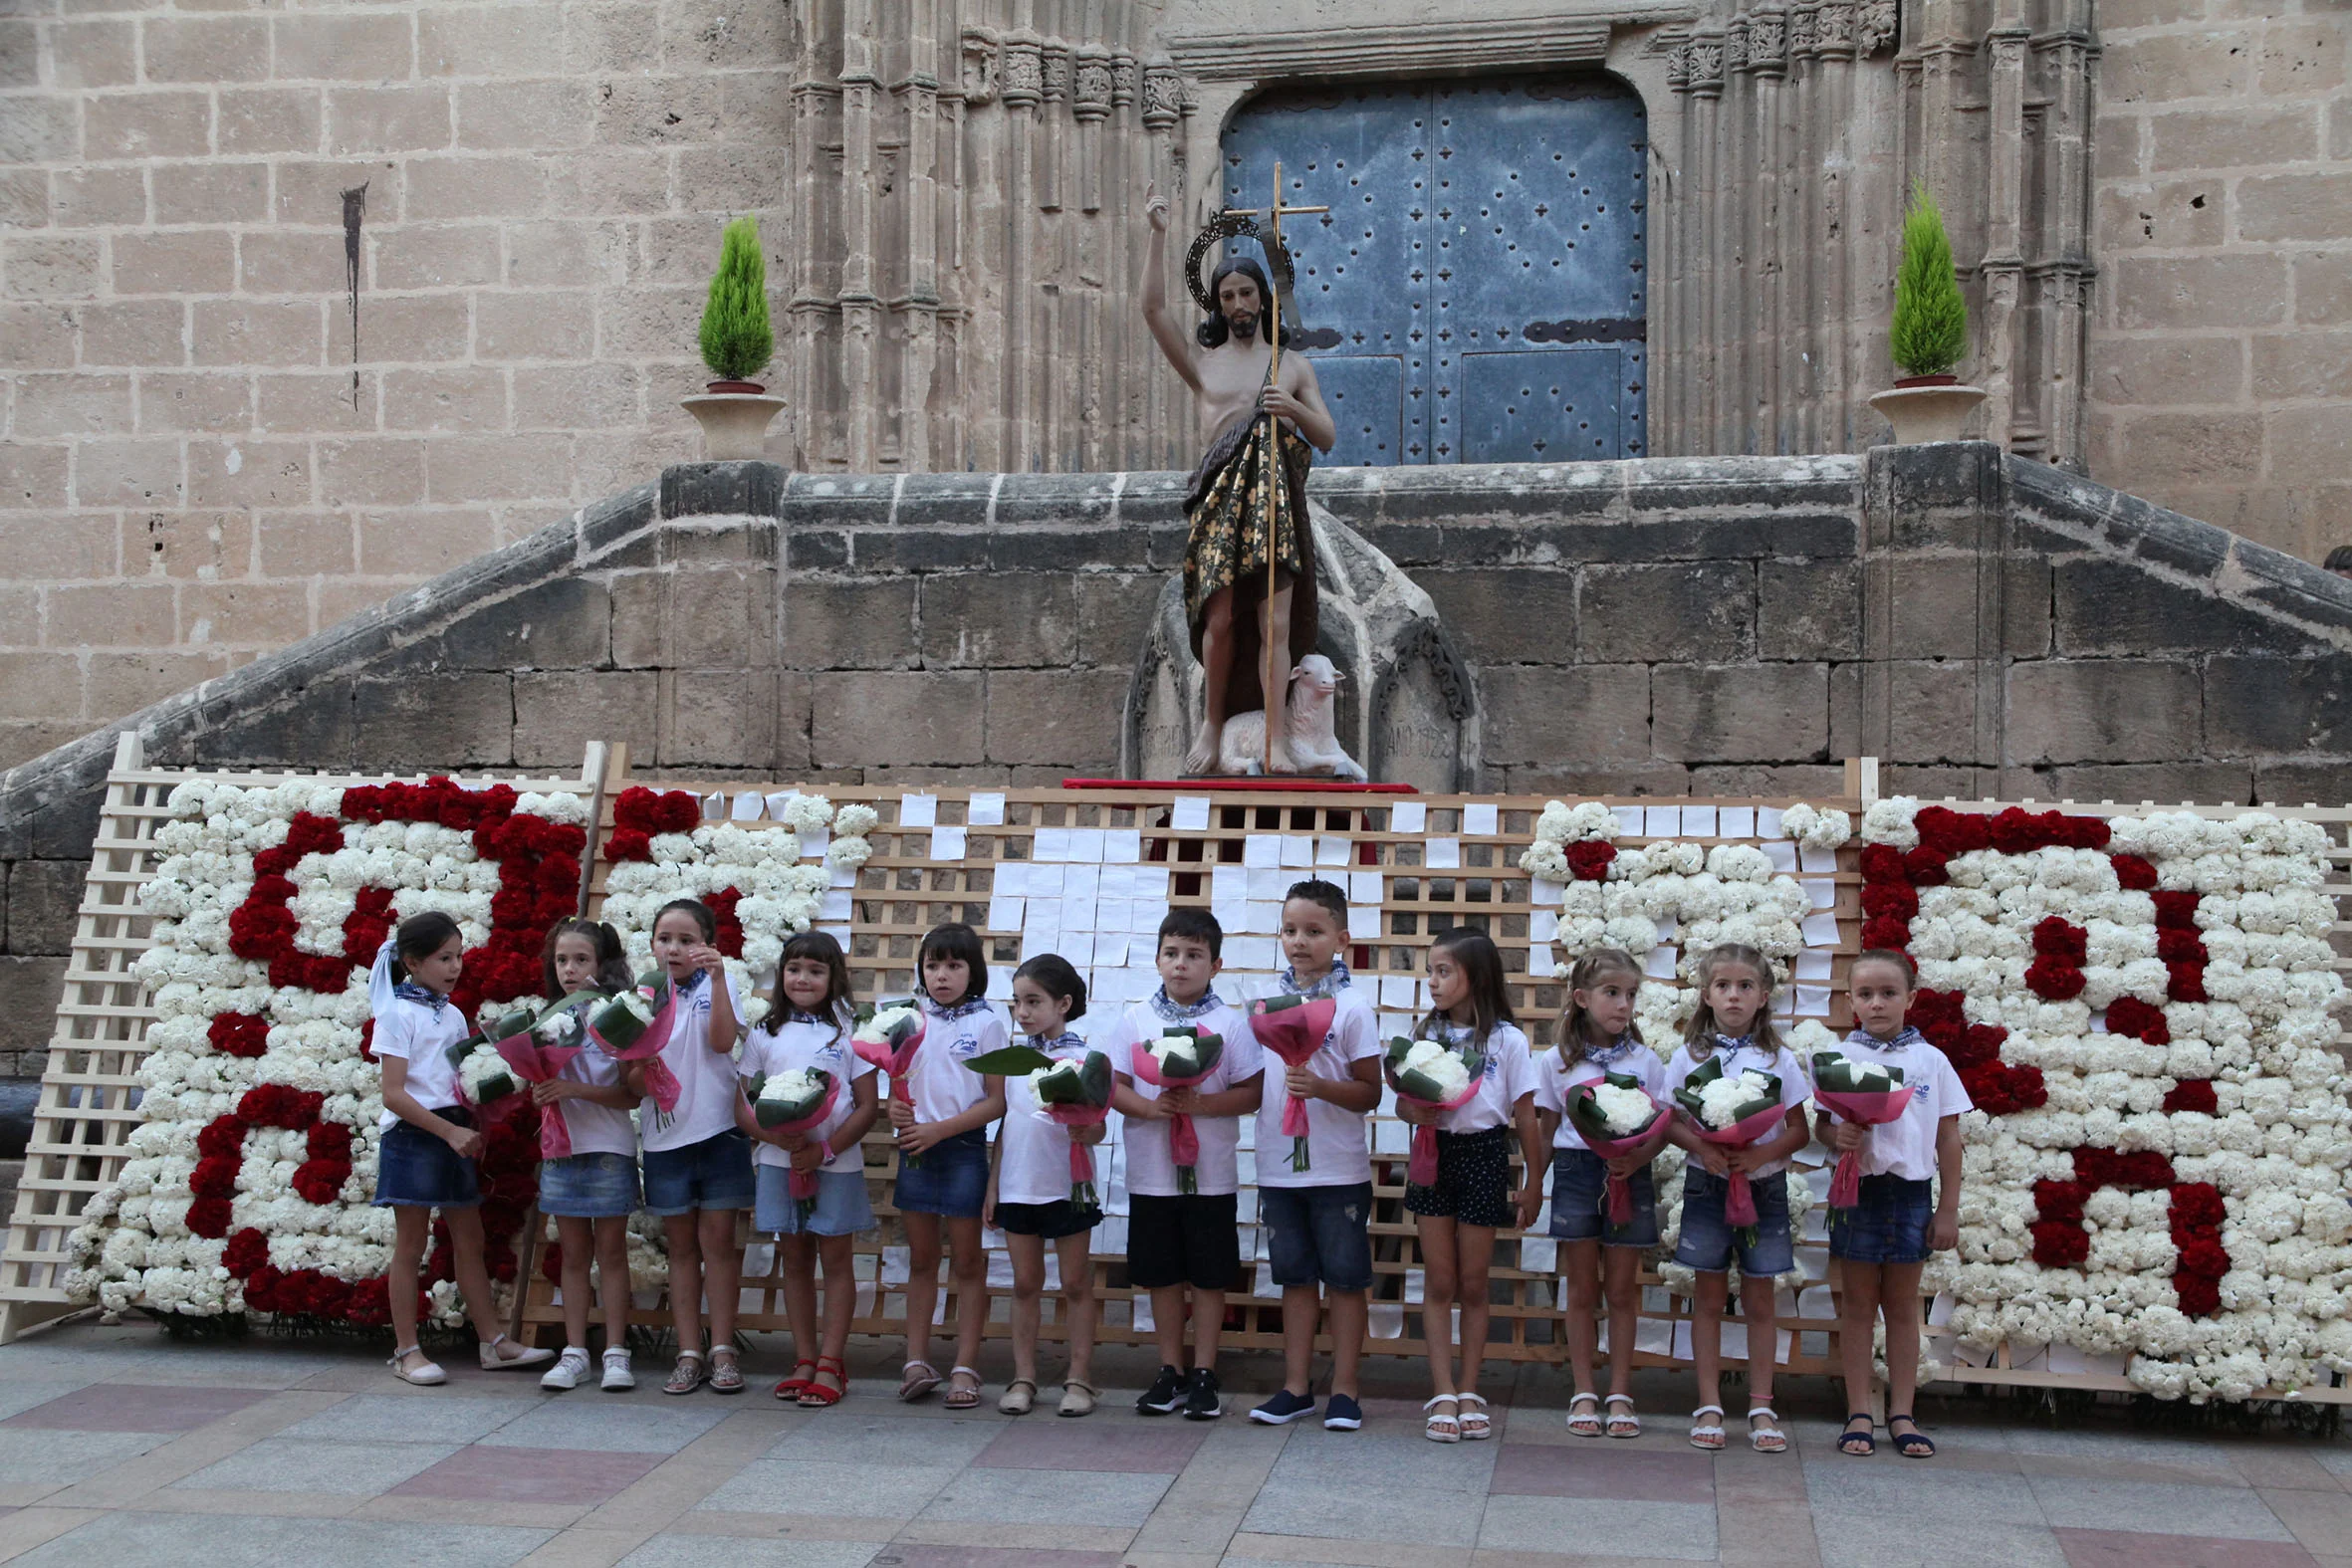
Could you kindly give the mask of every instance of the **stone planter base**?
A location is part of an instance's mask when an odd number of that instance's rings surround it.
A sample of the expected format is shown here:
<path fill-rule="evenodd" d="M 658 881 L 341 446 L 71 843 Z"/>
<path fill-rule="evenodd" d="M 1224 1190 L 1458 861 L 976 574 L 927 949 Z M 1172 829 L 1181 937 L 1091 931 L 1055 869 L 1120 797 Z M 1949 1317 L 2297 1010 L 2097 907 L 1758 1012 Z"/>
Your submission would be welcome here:
<path fill-rule="evenodd" d="M 706 461 L 756 460 L 763 457 L 766 431 L 786 405 L 784 399 L 769 395 L 741 393 L 717 393 L 683 398 L 682 405 L 702 426 Z"/>
<path fill-rule="evenodd" d="M 1894 444 L 1903 445 L 1961 440 L 1964 425 L 1989 394 L 1982 388 L 1964 385 L 1897 387 L 1871 396 L 1868 404 L 1894 426 Z"/>

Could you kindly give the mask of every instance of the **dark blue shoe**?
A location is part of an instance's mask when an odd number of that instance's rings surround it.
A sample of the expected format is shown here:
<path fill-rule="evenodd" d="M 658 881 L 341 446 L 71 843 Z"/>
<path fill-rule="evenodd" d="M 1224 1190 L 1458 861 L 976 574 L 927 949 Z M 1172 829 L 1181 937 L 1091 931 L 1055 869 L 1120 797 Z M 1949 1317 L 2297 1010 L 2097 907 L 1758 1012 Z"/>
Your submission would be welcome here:
<path fill-rule="evenodd" d="M 1327 1402 L 1323 1423 L 1324 1429 L 1332 1431 L 1354 1431 L 1360 1429 L 1362 1422 L 1362 1411 L 1355 1398 L 1334 1392 Z"/>
<path fill-rule="evenodd" d="M 1312 1397 L 1294 1394 L 1284 1388 L 1262 1405 L 1252 1410 L 1249 1418 L 1254 1422 L 1270 1425 L 1286 1425 L 1295 1420 L 1312 1414 L 1316 1407 Z"/>

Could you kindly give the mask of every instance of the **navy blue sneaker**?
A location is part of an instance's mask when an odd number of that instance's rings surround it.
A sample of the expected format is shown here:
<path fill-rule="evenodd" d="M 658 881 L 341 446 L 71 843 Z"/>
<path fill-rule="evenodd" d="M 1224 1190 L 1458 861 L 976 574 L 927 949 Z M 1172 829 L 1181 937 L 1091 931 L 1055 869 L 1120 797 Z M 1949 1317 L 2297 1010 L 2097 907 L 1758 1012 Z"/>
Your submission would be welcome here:
<path fill-rule="evenodd" d="M 1189 1383 L 1184 1373 L 1172 1366 L 1163 1365 L 1153 1384 L 1137 1401 L 1138 1414 L 1148 1416 L 1172 1414 L 1183 1408 L 1189 1394 Z"/>
<path fill-rule="evenodd" d="M 1327 1402 L 1323 1423 L 1324 1429 L 1332 1431 L 1354 1431 L 1360 1429 L 1362 1422 L 1362 1412 L 1356 1398 L 1334 1392 Z"/>
<path fill-rule="evenodd" d="M 1280 1426 L 1312 1414 L 1316 1408 L 1313 1397 L 1294 1394 L 1284 1388 L 1265 1403 L 1251 1411 L 1250 1418 L 1255 1423 Z"/>

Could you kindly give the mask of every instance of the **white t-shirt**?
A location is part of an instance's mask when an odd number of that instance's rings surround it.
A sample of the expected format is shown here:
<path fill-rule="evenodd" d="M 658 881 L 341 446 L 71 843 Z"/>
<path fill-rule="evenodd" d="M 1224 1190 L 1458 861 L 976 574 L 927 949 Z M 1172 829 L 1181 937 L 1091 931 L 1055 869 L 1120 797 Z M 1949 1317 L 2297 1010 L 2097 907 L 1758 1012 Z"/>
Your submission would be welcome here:
<path fill-rule="evenodd" d="M 1006 1076 L 1007 1110 L 999 1135 L 998 1198 L 1002 1203 L 1041 1204 L 1068 1199 L 1071 1187 L 1069 1156 L 1071 1130 L 1043 1113 L 1026 1073 Z M 1091 1047 L 1080 1035 L 1065 1033 L 1041 1048 L 1056 1059 L 1082 1059 Z M 1103 1185 L 1110 1148 L 1099 1144 L 1094 1147 L 1098 1186 Z"/>
<path fill-rule="evenodd" d="M 570 1097 L 558 1103 L 571 1139 L 573 1155 L 607 1153 L 635 1157 L 637 1132 L 627 1109 Z M 559 1078 L 601 1088 L 615 1087 L 621 1080 L 623 1065 L 592 1043 L 585 1043 L 558 1074 Z"/>
<path fill-rule="evenodd" d="M 1220 1063 L 1195 1089 L 1202 1094 L 1220 1093 L 1261 1075 L 1265 1058 L 1245 1013 L 1221 1000 L 1207 1013 L 1181 1021 L 1224 1038 Z M 1171 1123 L 1128 1117 L 1122 1119 L 1127 1191 L 1146 1196 L 1179 1196 L 1180 1182 L 1171 1150 Z M 1239 1116 L 1195 1116 L 1191 1119 L 1201 1148 L 1194 1170 L 1197 1193 L 1208 1196 L 1238 1193 Z M 1096 1037 L 1095 1043 L 1140 1098 L 1157 1099 L 1161 1089 L 1133 1077 L 1130 1049 L 1140 1040 L 1164 1033 L 1168 1027 L 1150 1002 L 1133 1005 Z"/>
<path fill-rule="evenodd" d="M 1726 1075 L 1752 1070 L 1778 1077 L 1783 1110 L 1801 1106 L 1809 1099 L 1810 1081 L 1797 1057 L 1784 1046 L 1770 1053 L 1750 1042 L 1734 1046 L 1719 1046 L 1711 1055 L 1723 1057 Z M 1676 1051 L 1667 1066 L 1665 1089 L 1670 1095 L 1679 1090 L 1694 1071 L 1710 1058 L 1695 1058 L 1688 1042 Z M 1785 1157 L 1749 1173 L 1752 1180 L 1784 1172 L 1790 1162 Z M 1779 1136 L 1777 1128 L 1759 1142 Z"/>
<path fill-rule="evenodd" d="M 1363 1184 L 1372 1180 L 1366 1114 L 1350 1111 L 1322 1099 L 1307 1099 L 1309 1169 L 1294 1172 L 1289 1157 L 1291 1142 L 1281 1129 L 1289 1092 L 1282 1085 L 1287 1063 L 1262 1050 L 1261 1058 L 1267 1077 L 1258 1118 L 1258 1186 L 1294 1188 Z M 1350 1063 L 1383 1054 L 1373 1008 L 1361 990 L 1348 985 L 1336 993 L 1338 1008 L 1322 1044 L 1306 1063 L 1306 1070 L 1325 1079 L 1350 1080 Z M 1274 982 L 1261 982 L 1255 994 L 1268 997 L 1293 994 Z"/>
<path fill-rule="evenodd" d="M 664 1115 L 650 1095 L 644 1102 L 640 1117 L 643 1147 L 650 1152 L 683 1149 L 736 1128 L 732 1100 L 740 1093 L 733 1056 L 737 1040 L 722 1041 L 723 1049 L 710 1049 L 712 987 L 705 971 L 690 993 L 678 995 L 672 1030 L 660 1055 L 681 1086 L 674 1110 Z M 740 1027 L 743 1002 L 731 977 L 726 982 L 731 1008 Z"/>
<path fill-rule="evenodd" d="M 984 1076 L 963 1064 L 973 1057 L 988 1054 L 1009 1045 L 1011 1032 L 1004 1016 L 991 1003 L 975 1002 L 944 1011 L 927 998 L 921 1002 L 926 1024 L 926 1035 L 915 1053 L 909 1076 L 916 1119 L 920 1123 L 941 1122 L 963 1113 L 985 1097 Z"/>
<path fill-rule="evenodd" d="M 1937 1139 L 1941 1118 L 1973 1110 L 1973 1102 L 1944 1052 L 1923 1037 L 1910 1036 L 1892 1051 L 1851 1043 L 1844 1050 L 1851 1059 L 1900 1068 L 1913 1095 L 1898 1120 L 1867 1129 L 1860 1155 L 1860 1169 L 1863 1175 L 1891 1174 L 1910 1181 L 1931 1180 L 1937 1175 Z"/>
<path fill-rule="evenodd" d="M 1532 1054 L 1536 1107 L 1560 1117 L 1552 1145 L 1561 1149 L 1584 1149 L 1589 1146 L 1564 1114 L 1570 1093 L 1579 1085 L 1597 1082 L 1610 1073 L 1635 1078 L 1656 1101 L 1667 1102 L 1666 1067 L 1647 1045 L 1634 1040 L 1604 1061 L 1598 1061 L 1588 1052 L 1572 1069 L 1564 1067 L 1557 1047 L 1546 1047 Z"/>
<path fill-rule="evenodd" d="M 452 1005 L 435 1009 L 428 1004 L 396 999 L 387 1010 L 375 1018 L 369 1047 L 377 1057 L 400 1057 L 408 1062 L 404 1087 L 421 1107 L 436 1112 L 462 1103 L 456 1071 L 447 1058 L 447 1049 L 470 1033 L 462 1012 Z M 401 1118 L 387 1108 L 379 1116 L 379 1130 L 388 1130 Z"/>
<path fill-rule="evenodd" d="M 850 1044 L 847 1030 L 830 1022 L 801 1014 L 789 1014 L 779 1028 L 757 1028 L 748 1036 L 737 1068 L 745 1081 L 759 1074 L 777 1075 L 797 1070 L 820 1070 L 840 1080 L 832 1110 L 806 1136 L 827 1139 L 848 1120 L 854 1109 L 853 1082 L 877 1071 L 873 1064 L 858 1056 Z M 828 1156 L 820 1169 L 829 1173 L 862 1173 L 865 1166 L 861 1147 L 855 1145 Z M 779 1145 L 754 1139 L 754 1163 L 790 1169 L 792 1155 Z"/>
<path fill-rule="evenodd" d="M 1436 1128 L 1452 1134 L 1475 1133 L 1511 1124 L 1518 1099 L 1534 1091 L 1534 1077 L 1527 1035 L 1513 1023 L 1499 1022 L 1487 1037 L 1481 1085 L 1478 1092 L 1460 1106 L 1440 1113 Z M 1457 1027 L 1453 1032 L 1457 1043 L 1472 1038 L 1469 1030 Z"/>

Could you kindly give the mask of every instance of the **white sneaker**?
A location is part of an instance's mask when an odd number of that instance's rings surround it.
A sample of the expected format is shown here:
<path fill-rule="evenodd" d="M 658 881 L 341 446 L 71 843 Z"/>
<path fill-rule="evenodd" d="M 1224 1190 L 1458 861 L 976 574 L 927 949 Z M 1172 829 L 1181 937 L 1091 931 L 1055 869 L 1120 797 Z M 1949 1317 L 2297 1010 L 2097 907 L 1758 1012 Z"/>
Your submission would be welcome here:
<path fill-rule="evenodd" d="M 608 1349 L 603 1353 L 602 1362 L 601 1389 L 607 1392 L 619 1392 L 631 1390 L 635 1387 L 629 1351 L 622 1349 Z"/>
<path fill-rule="evenodd" d="M 543 1389 L 553 1391 L 570 1391 L 577 1388 L 583 1377 L 587 1375 L 589 1365 L 588 1351 L 579 1347 L 567 1347 L 555 1364 L 542 1377 L 539 1384 Z"/>

